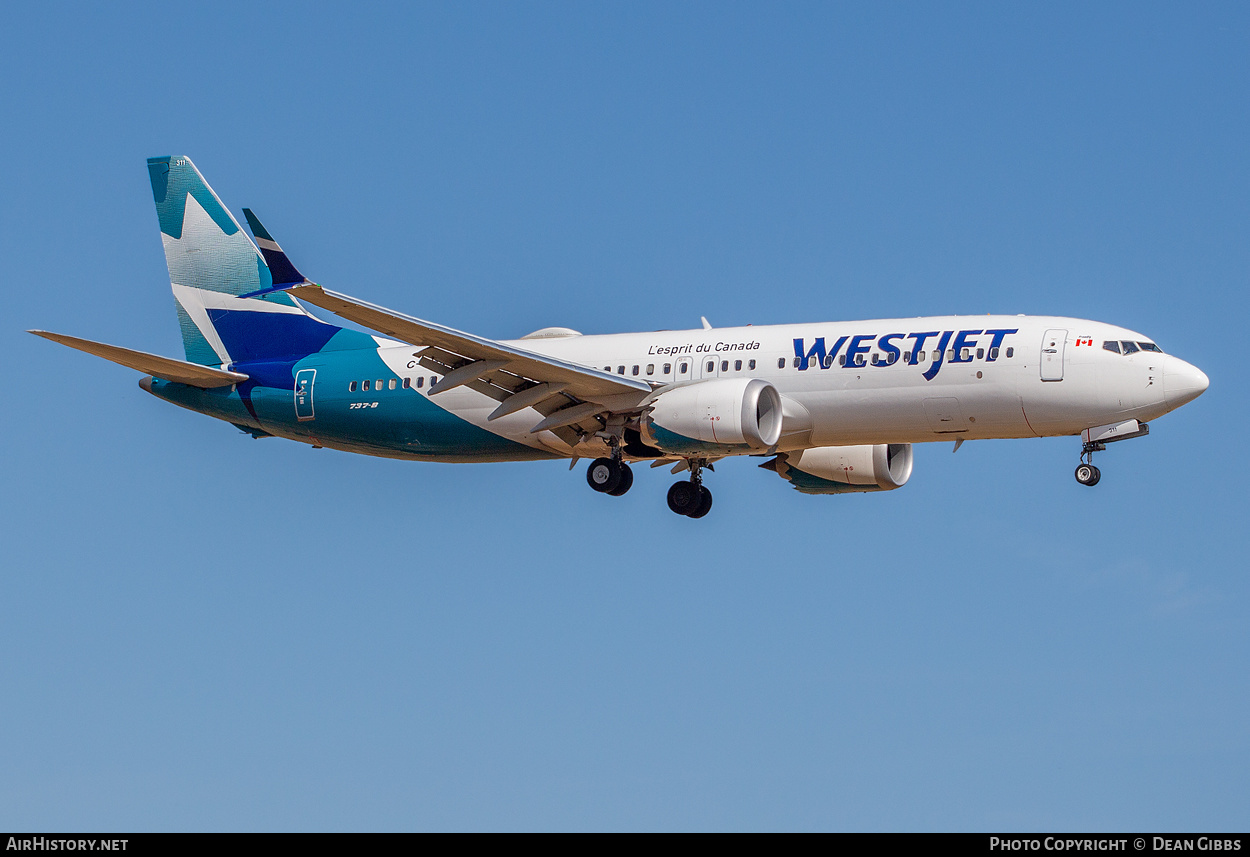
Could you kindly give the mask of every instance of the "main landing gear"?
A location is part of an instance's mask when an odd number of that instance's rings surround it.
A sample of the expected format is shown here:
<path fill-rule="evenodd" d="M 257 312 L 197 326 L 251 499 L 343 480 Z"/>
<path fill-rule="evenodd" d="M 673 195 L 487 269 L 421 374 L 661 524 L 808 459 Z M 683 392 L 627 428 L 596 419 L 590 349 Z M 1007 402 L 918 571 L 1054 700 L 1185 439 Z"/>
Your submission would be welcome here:
<path fill-rule="evenodd" d="M 668 507 L 675 513 L 692 518 L 700 518 L 708 514 L 712 506 L 712 494 L 702 483 L 701 470 L 707 465 L 703 459 L 688 460 L 690 479 L 673 484 L 667 494 Z M 613 445 L 611 457 L 598 458 L 591 462 L 586 472 L 587 482 L 595 491 L 613 496 L 621 496 L 629 490 L 633 483 L 633 472 L 629 465 L 623 461 L 619 447 Z"/>
<path fill-rule="evenodd" d="M 614 496 L 621 496 L 629 490 L 633 483 L 633 473 L 628 464 L 617 458 L 598 458 L 591 463 L 587 471 L 587 481 L 591 488 L 599 492 Z"/>
<path fill-rule="evenodd" d="M 1100 470 L 1092 462 L 1092 456 L 1095 451 L 1103 451 L 1106 447 L 1104 443 L 1096 442 L 1086 442 L 1083 446 L 1081 456 L 1082 463 L 1075 469 L 1075 478 L 1081 484 L 1092 488 L 1100 481 L 1101 475 Z"/>
<path fill-rule="evenodd" d="M 667 500 L 669 508 L 675 513 L 692 518 L 700 518 L 708 514 L 712 506 L 712 495 L 709 489 L 702 485 L 701 471 L 702 465 L 699 461 L 689 461 L 690 480 L 675 483 L 668 491 Z"/>

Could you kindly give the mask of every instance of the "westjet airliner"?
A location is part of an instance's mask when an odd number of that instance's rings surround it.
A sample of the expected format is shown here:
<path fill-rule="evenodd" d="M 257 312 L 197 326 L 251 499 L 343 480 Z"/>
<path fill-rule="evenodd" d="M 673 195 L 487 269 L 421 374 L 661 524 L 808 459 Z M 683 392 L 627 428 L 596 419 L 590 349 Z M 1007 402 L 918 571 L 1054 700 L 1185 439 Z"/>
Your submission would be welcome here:
<path fill-rule="evenodd" d="M 592 459 L 585 476 L 594 491 L 620 496 L 633 485 L 632 462 L 688 473 L 668 490 L 668 506 L 692 519 L 707 515 L 713 501 L 702 474 L 721 458 L 743 455 L 768 457 L 762 465 L 810 495 L 899 489 L 911 476 L 915 442 L 1080 435 L 1083 443 L 1076 479 L 1091 487 L 1101 478 L 1091 459 L 1109 443 L 1147 435 L 1151 421 L 1198 397 L 1209 385 L 1205 374 L 1141 334 L 1109 324 L 1072 318 L 1024 316 L 953 316 L 711 329 L 591 336 L 555 326 L 512 340 L 491 340 L 392 311 L 315 285 L 300 273 L 250 210 L 243 209 L 254 244 L 186 157 L 160 157 L 147 161 L 186 357 L 178 360 L 46 331 L 30 332 L 143 372 L 142 389 L 178 405 L 231 423 L 255 438 L 274 436 L 354 453 L 428 461 L 485 462 L 549 459 Z M 305 311 L 302 300 L 378 333 L 371 335 L 324 322 Z"/>

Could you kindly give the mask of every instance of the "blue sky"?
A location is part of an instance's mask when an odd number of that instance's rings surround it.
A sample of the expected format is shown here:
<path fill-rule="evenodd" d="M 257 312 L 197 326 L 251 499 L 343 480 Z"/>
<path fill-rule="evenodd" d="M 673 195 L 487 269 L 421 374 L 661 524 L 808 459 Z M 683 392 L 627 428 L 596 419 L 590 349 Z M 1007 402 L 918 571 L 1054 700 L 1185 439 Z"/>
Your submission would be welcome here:
<path fill-rule="evenodd" d="M 638 4 L 148 5 L 5 5 L 0 73 L 0 281 L 6 301 L 0 355 L 8 374 L 0 501 L 0 829 L 246 829 L 1245 829 L 1250 822 L 1250 656 L 1244 372 L 1250 225 L 1250 13 L 1244 4 Z M 561 463 L 461 466 L 381 461 L 248 436 L 145 395 L 132 372 L 24 334 L 36 326 L 177 356 L 182 353 L 143 159 L 189 154 L 230 208 L 253 207 L 303 271 L 328 287 L 490 337 L 511 337 L 551 324 L 597 333 L 696 326 L 988 312 L 1076 315 L 1136 328 L 1210 375 L 1209 392 L 1098 459 L 1104 480 L 1092 491 L 1072 480 L 1080 443 L 1073 439 L 923 445 L 906 488 L 878 496 L 804 497 L 750 460 L 724 463 L 710 479 L 717 506 L 697 523 L 665 508 L 666 472 L 643 471 L 625 498 L 597 496 Z"/>

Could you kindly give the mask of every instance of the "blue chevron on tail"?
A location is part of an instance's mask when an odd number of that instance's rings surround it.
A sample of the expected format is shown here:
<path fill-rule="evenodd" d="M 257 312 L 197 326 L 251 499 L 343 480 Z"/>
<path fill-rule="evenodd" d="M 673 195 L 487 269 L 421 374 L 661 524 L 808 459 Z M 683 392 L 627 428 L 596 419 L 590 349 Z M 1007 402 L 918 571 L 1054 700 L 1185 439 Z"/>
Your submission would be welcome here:
<path fill-rule="evenodd" d="M 298 358 L 321 350 L 342 329 L 315 318 L 287 294 L 276 290 L 256 297 L 239 297 L 272 288 L 276 274 L 187 157 L 161 157 L 148 159 L 148 167 L 187 360 L 207 366 L 222 366 L 247 361 Z M 275 270 L 283 278 L 291 276 L 304 280 L 278 248 L 284 266 Z"/>

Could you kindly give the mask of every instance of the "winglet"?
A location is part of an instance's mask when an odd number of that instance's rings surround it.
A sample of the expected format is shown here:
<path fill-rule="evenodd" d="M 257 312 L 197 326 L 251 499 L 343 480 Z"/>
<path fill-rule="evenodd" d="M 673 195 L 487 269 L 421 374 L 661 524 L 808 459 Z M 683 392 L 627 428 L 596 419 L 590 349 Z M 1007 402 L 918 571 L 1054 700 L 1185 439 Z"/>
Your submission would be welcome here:
<path fill-rule="evenodd" d="M 298 271 L 278 244 L 250 209 L 244 208 L 243 213 L 254 236 L 257 244 L 272 274 L 274 288 L 265 291 L 277 291 L 282 286 L 305 282 L 306 278 Z"/>

